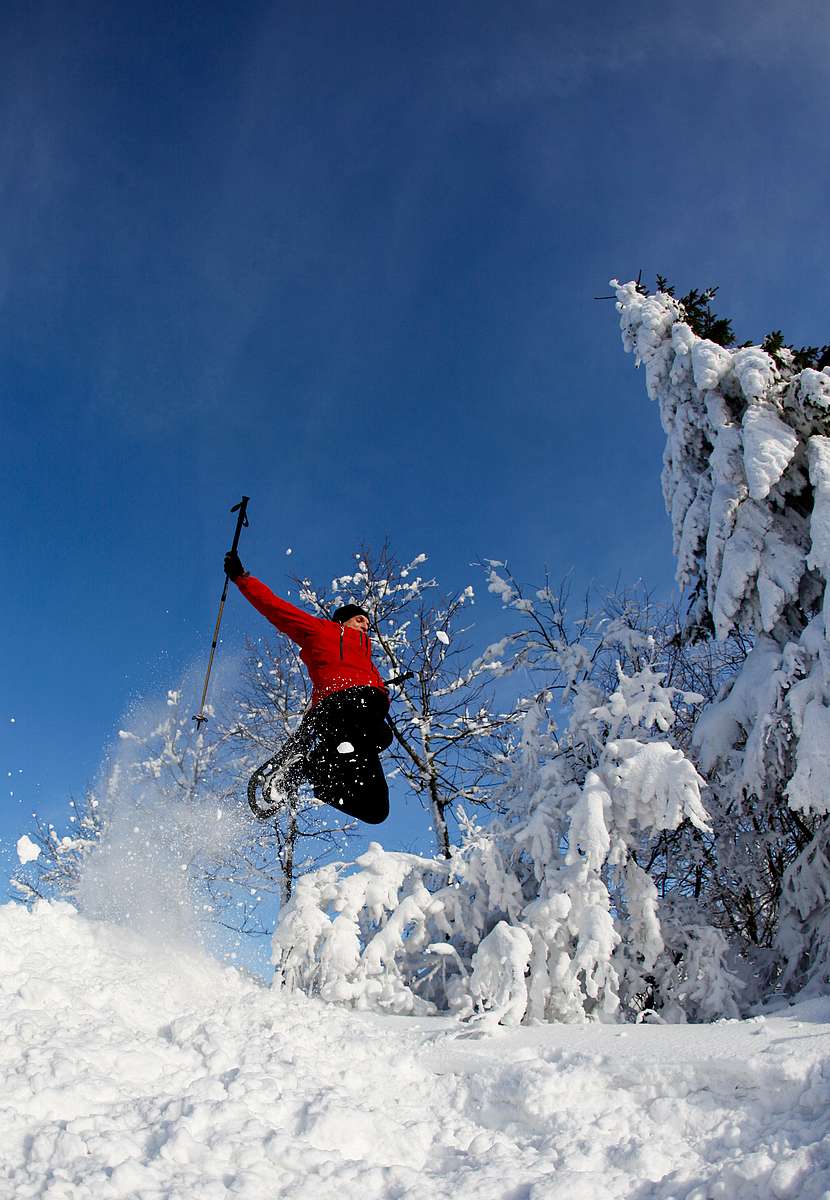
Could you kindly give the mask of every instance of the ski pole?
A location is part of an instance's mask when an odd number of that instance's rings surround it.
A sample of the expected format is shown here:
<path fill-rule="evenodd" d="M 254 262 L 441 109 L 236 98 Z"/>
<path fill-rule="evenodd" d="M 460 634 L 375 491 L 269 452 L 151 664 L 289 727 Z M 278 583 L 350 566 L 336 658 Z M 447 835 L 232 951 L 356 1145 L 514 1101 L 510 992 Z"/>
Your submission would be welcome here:
<path fill-rule="evenodd" d="M 198 714 L 192 718 L 197 722 L 197 732 L 208 719 L 204 714 L 204 707 L 213 663 L 218 640 L 219 631 L 228 591 L 229 578 L 226 573 L 213 636 L 207 670 L 204 682 Z M 238 512 L 238 516 L 231 551 L 237 551 L 242 528 L 249 525 L 247 517 L 247 506 L 250 498 L 244 495 L 239 503 L 231 508 L 231 513 Z"/>

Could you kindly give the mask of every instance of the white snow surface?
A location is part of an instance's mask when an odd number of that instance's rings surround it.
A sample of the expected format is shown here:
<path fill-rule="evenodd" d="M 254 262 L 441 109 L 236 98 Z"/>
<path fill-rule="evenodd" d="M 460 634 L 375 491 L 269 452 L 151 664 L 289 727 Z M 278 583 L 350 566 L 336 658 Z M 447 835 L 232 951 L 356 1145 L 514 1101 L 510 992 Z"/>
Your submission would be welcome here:
<path fill-rule="evenodd" d="M 434 1018 L 404 1018 L 348 1011 L 297 995 L 286 997 L 183 947 L 162 949 L 124 929 L 80 917 L 67 904 L 40 902 L 31 913 L 15 903 L 0 907 L 0 1070 L 0 1197 L 4 1200 L 220 1198 L 326 1200 L 478 1197 L 482 1200 L 716 1200 L 821 1200 L 830 1188 L 830 999 L 813 1000 L 765 1017 L 705 1026 L 551 1025 L 508 1029 Z"/>

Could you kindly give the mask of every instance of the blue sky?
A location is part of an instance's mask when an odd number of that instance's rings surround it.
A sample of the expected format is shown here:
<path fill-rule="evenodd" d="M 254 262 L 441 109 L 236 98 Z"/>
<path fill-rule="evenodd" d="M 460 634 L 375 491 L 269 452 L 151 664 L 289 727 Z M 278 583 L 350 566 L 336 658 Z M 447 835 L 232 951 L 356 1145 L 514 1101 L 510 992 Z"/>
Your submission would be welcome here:
<path fill-rule="evenodd" d="M 664 273 L 682 290 L 715 282 L 740 341 L 779 327 L 796 343 L 827 343 L 830 10 L 824 2 L 591 5 L 581 14 L 565 3 L 339 3 L 11 4 L 3 6 L 0 87 L 0 392 L 3 464 L 0 480 L 7 582 L 3 592 L 0 762 L 8 785 L 0 820 L 0 850 L 17 840 L 33 807 L 54 818 L 86 787 L 128 708 L 160 694 L 206 656 L 232 522 L 227 510 L 243 492 L 253 497 L 242 559 L 277 591 L 287 587 L 287 566 L 323 581 L 348 566 L 353 549 L 389 538 L 403 557 L 424 551 L 447 587 L 479 582 L 469 563 L 483 556 L 507 558 L 523 579 L 572 571 L 578 583 L 644 580 L 668 593 L 674 569 L 659 485 L 662 440 L 657 414 L 621 345 L 607 279 Z M 234 594 L 224 625 L 229 650 L 262 621 Z M 390 847 L 411 836 L 413 814 L 384 833 Z M 497 624 L 495 600 L 481 598 L 482 635 Z"/>

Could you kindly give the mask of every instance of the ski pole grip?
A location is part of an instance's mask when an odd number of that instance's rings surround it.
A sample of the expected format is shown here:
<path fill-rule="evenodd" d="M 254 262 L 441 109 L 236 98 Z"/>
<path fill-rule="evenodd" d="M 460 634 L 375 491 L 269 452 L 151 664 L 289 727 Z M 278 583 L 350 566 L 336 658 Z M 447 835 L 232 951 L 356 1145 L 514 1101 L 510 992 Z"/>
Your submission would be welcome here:
<path fill-rule="evenodd" d="M 231 512 L 238 512 L 238 516 L 231 549 L 233 553 L 237 551 L 242 528 L 247 527 L 249 523 L 247 517 L 247 507 L 250 497 L 244 495 L 239 504 L 232 507 Z"/>

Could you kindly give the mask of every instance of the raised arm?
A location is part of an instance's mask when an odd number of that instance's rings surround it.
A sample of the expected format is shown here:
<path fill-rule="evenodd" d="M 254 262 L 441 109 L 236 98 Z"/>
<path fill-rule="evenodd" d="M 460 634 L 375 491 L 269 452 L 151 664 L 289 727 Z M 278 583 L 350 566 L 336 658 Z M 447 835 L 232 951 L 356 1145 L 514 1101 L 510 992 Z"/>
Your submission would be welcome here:
<path fill-rule="evenodd" d="M 266 585 L 253 576 L 245 572 L 237 555 L 229 551 L 225 558 L 225 571 L 249 602 L 278 629 L 302 647 L 314 631 L 323 623 L 321 619 L 313 616 L 274 594 Z"/>
<path fill-rule="evenodd" d="M 248 573 L 238 577 L 235 581 L 239 589 L 249 602 L 279 630 L 301 646 L 321 623 L 321 619 L 313 616 L 274 594 L 264 583 Z"/>

